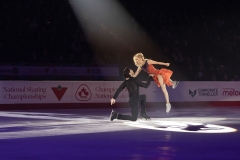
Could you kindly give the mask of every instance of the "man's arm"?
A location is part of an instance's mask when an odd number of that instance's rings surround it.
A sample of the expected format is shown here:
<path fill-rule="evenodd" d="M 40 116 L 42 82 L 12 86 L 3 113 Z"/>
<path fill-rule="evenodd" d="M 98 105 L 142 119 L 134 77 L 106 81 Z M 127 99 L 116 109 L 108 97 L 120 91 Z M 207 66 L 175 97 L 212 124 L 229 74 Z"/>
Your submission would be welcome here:
<path fill-rule="evenodd" d="M 125 83 L 123 82 L 116 91 L 113 97 L 113 99 L 116 99 L 120 93 L 125 87 Z"/>
<path fill-rule="evenodd" d="M 137 85 L 144 88 L 148 88 L 148 87 L 150 84 L 152 78 L 153 77 L 149 76 L 147 82 L 145 83 L 142 82 L 136 78 L 134 78 L 135 81 Z"/>

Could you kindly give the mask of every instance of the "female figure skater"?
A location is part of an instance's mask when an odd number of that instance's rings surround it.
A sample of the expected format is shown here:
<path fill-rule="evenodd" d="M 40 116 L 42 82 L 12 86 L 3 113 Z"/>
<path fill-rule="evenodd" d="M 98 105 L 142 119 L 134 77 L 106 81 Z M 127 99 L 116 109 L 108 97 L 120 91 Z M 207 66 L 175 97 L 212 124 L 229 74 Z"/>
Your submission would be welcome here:
<path fill-rule="evenodd" d="M 135 77 L 139 74 L 141 70 L 143 70 L 153 77 L 154 81 L 157 83 L 158 87 L 161 87 L 163 93 L 166 101 L 166 112 L 168 113 L 171 109 L 171 105 L 169 101 L 169 96 L 166 87 L 166 85 L 170 86 L 174 89 L 176 88 L 179 82 L 177 81 L 172 81 L 170 78 L 173 72 L 170 70 L 163 68 L 159 70 L 155 68 L 154 68 L 153 64 L 163 65 L 168 66 L 170 65 L 170 63 L 166 63 L 154 61 L 149 59 L 145 59 L 143 54 L 142 53 L 138 53 L 133 56 L 133 60 L 135 64 L 138 68 L 136 72 L 134 73 L 133 77 Z"/>

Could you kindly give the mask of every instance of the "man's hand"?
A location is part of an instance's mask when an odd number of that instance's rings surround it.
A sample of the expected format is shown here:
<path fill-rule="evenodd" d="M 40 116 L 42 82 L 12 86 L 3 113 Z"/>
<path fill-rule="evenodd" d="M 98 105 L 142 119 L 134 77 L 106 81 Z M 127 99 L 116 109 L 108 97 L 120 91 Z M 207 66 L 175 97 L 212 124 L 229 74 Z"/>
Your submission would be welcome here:
<path fill-rule="evenodd" d="M 111 103 L 111 105 L 115 103 L 115 99 L 112 98 L 110 101 Z"/>
<path fill-rule="evenodd" d="M 165 63 L 166 66 L 170 66 L 170 63 Z"/>

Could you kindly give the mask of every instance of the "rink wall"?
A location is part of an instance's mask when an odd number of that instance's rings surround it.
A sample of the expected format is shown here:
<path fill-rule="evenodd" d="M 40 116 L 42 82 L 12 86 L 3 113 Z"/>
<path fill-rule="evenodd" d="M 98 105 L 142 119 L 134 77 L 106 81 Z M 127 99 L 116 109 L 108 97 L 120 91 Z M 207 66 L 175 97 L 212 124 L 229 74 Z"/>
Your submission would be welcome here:
<path fill-rule="evenodd" d="M 28 108 L 32 109 L 39 108 L 70 108 L 93 107 L 111 107 L 109 102 L 116 90 L 123 81 L 0 81 L 0 109 L 15 109 Z M 201 82 L 185 81 L 179 83 L 178 87 L 174 89 L 167 87 L 169 94 L 171 103 L 205 103 L 223 105 L 233 105 L 240 106 L 239 100 L 240 98 L 240 82 Z M 154 82 L 152 81 L 150 85 L 147 89 L 143 88 L 140 88 L 140 94 L 147 94 L 147 103 L 164 103 L 165 101 L 161 88 L 158 88 Z M 125 104 L 128 100 L 128 93 L 126 89 L 121 92 L 121 93 L 117 99 L 115 107 L 121 104 Z"/>

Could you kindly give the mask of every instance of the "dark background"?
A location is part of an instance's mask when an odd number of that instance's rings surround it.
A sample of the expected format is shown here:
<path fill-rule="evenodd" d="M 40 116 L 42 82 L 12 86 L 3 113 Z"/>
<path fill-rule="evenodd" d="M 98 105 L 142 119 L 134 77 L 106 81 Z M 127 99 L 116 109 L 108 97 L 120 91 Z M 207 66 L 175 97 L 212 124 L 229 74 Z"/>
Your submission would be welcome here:
<path fill-rule="evenodd" d="M 120 74 L 118 80 L 122 80 L 122 69 L 127 66 L 136 69 L 133 64 L 132 57 L 136 52 L 143 52 L 146 58 L 152 59 L 158 61 L 171 63 L 169 69 L 174 70 L 173 79 L 188 81 L 239 81 L 240 39 L 239 3 L 235 0 L 196 0 L 192 1 L 178 0 L 165 0 L 161 1 L 157 0 L 118 0 L 133 17 L 131 22 L 135 27 L 129 28 L 123 32 L 119 31 L 112 23 L 101 22 L 95 32 L 99 32 L 104 33 L 104 38 L 108 37 L 110 44 L 102 42 L 97 49 L 92 50 L 92 45 L 98 43 L 95 39 L 94 35 L 86 35 L 76 16 L 67 0 L 8 0 L 0 2 L 0 65 L 5 66 L 88 66 L 96 67 L 101 66 L 118 66 L 120 70 Z M 116 80 L 109 77 L 64 77 L 65 80 Z M 16 79 L 33 80 L 47 79 L 38 77 L 27 77 L 0 76 L 2 80 Z M 147 44 L 142 41 L 137 41 L 134 43 L 129 43 L 128 37 L 134 37 L 137 39 L 142 39 L 148 35 L 153 43 Z M 142 80 L 146 80 L 146 73 L 142 72 L 138 77 Z M 47 77 L 51 80 L 62 80 L 58 77 Z M 91 41 L 85 37 L 90 37 Z M 158 69 L 162 66 L 156 66 Z"/>

